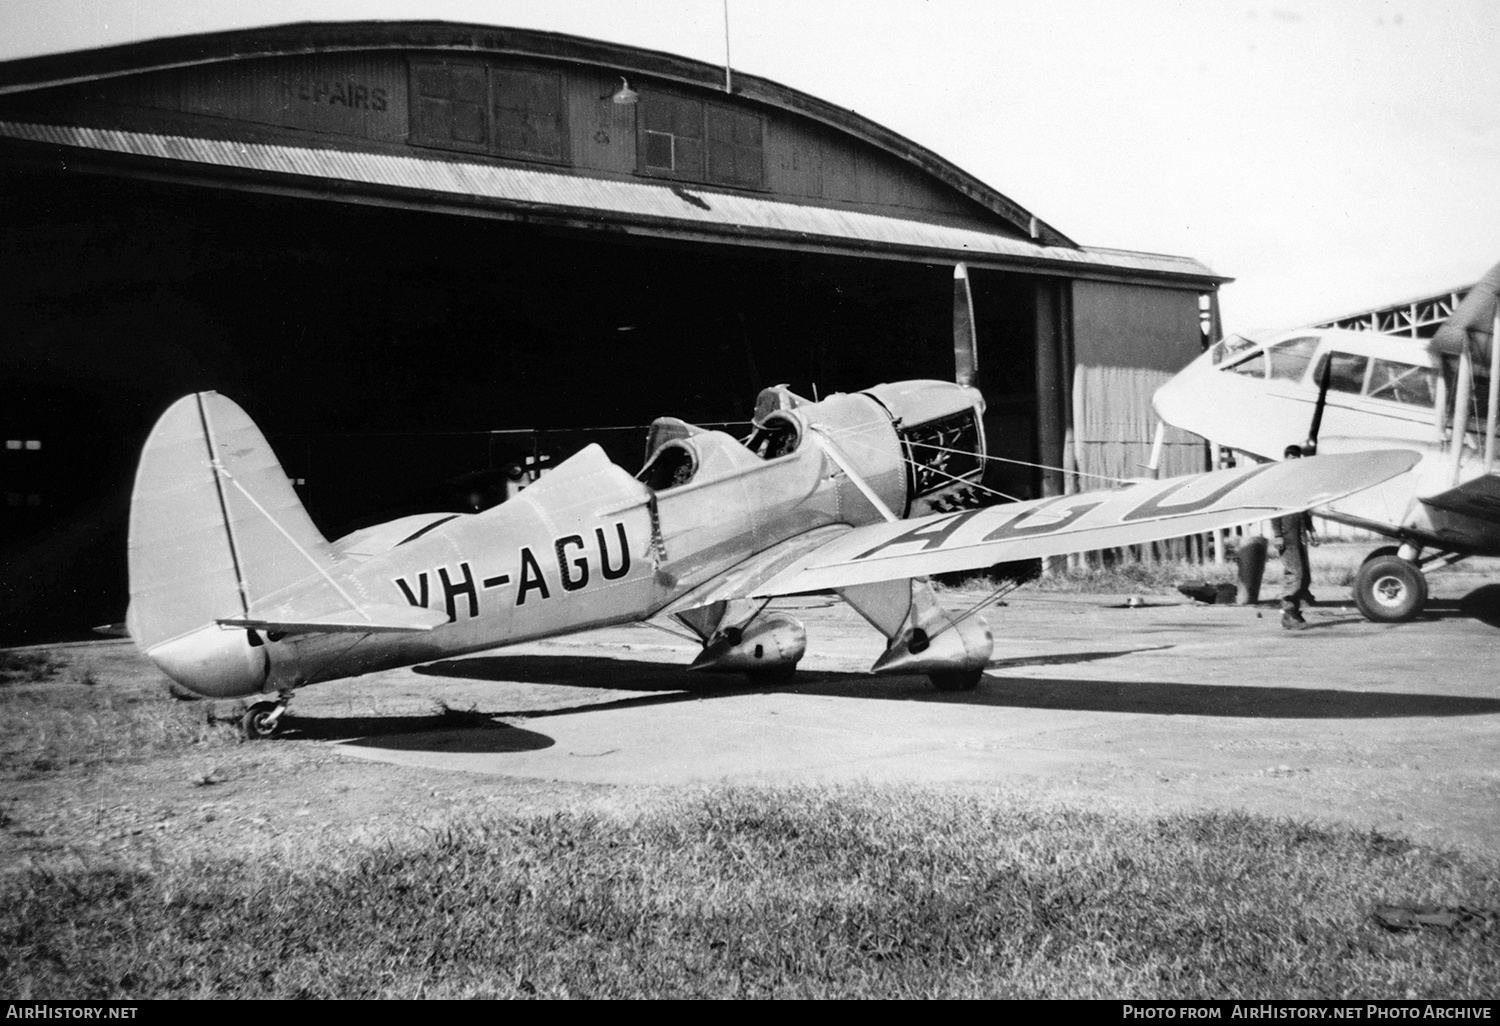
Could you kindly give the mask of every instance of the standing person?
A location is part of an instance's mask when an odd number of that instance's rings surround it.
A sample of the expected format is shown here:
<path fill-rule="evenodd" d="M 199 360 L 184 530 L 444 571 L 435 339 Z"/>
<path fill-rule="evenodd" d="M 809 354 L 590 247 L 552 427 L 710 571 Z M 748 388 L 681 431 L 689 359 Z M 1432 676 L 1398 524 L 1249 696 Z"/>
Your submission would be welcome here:
<path fill-rule="evenodd" d="M 1307 550 L 1309 538 L 1316 544 L 1310 513 L 1304 511 L 1275 518 L 1274 523 L 1284 570 L 1284 588 L 1281 600 L 1283 629 L 1302 630 L 1308 626 L 1301 613 L 1302 602 L 1313 604 L 1314 599 L 1310 591 L 1310 567 Z M 1283 451 L 1286 459 L 1302 458 L 1303 448 L 1292 444 Z"/>

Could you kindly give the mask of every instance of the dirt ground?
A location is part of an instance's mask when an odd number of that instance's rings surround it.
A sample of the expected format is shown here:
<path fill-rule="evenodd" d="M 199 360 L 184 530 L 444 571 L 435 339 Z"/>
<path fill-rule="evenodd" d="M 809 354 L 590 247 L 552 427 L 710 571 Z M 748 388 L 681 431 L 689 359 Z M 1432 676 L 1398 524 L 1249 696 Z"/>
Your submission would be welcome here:
<path fill-rule="evenodd" d="M 783 606 L 807 624 L 810 650 L 794 683 L 767 688 L 684 673 L 694 645 L 649 627 L 620 628 L 309 688 L 293 701 L 284 738 L 213 744 L 8 780 L 0 794 L 0 867 L 120 858 L 147 863 L 227 850 L 293 863 L 333 841 L 375 842 L 476 810 L 639 809 L 712 784 L 872 783 L 964 788 L 1133 815 L 1175 809 L 1235 809 L 1375 830 L 1445 847 L 1496 853 L 1500 848 L 1500 587 L 1493 575 L 1434 574 L 1434 600 L 1423 619 L 1404 625 L 1372 625 L 1330 587 L 1304 633 L 1282 632 L 1273 606 L 1217 606 L 1158 596 L 1129 609 L 1123 597 L 1024 592 L 985 614 L 996 635 L 994 661 L 977 691 L 939 695 L 921 678 L 872 678 L 865 671 L 883 647 L 874 630 L 833 599 L 788 600 Z M 57 646 L 58 657 L 120 696 L 158 693 L 163 682 L 126 641 Z M 978 596 L 946 598 L 957 609 Z"/>

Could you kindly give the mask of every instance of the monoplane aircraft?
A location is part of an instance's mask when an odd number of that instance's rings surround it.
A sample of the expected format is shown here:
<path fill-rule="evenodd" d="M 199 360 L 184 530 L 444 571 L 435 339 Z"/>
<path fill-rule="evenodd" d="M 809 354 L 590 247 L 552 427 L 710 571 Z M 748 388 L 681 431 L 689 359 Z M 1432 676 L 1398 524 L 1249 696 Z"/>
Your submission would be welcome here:
<path fill-rule="evenodd" d="M 1500 349 L 1495 345 L 1499 263 L 1475 286 L 1430 341 L 1366 331 L 1305 328 L 1251 336 L 1232 336 L 1216 344 L 1155 393 L 1153 404 L 1159 418 L 1259 461 L 1280 460 L 1288 445 L 1310 446 L 1322 454 L 1400 447 L 1422 452 L 1417 466 L 1380 486 L 1314 509 L 1316 515 L 1393 538 L 1399 544 L 1374 549 L 1356 575 L 1352 594 L 1363 615 L 1378 622 L 1399 622 L 1417 615 L 1427 598 L 1424 568 L 1440 560 L 1445 566 L 1470 555 L 1500 555 L 1500 479 L 1495 466 Z"/>
<path fill-rule="evenodd" d="M 946 498 L 975 486 L 984 470 L 983 398 L 973 387 L 972 331 L 955 330 L 959 382 L 911 381 L 810 401 L 779 385 L 760 393 L 750 434 L 742 439 L 666 417 L 651 425 L 644 468 L 633 476 L 591 444 L 503 504 L 477 513 L 409 516 L 327 542 L 307 515 L 264 437 L 240 407 L 214 391 L 186 395 L 163 414 L 145 443 L 133 493 L 129 535 L 130 633 L 141 651 L 178 684 L 204 697 L 257 697 L 242 721 L 250 737 L 274 733 L 295 688 L 315 683 L 609 625 L 672 617 L 703 642 L 691 669 L 740 672 L 768 682 L 790 678 L 807 645 L 803 625 L 767 605 L 775 597 L 831 588 L 885 636 L 888 646 L 871 669 L 875 674 L 925 674 L 940 691 L 973 689 L 991 657 L 992 634 L 981 616 L 945 612 L 924 577 L 930 574 L 1195 533 L 1322 505 L 1408 470 L 1417 457 L 1400 451 L 1331 457 L 1127 485 L 1121 489 L 944 512 Z"/>

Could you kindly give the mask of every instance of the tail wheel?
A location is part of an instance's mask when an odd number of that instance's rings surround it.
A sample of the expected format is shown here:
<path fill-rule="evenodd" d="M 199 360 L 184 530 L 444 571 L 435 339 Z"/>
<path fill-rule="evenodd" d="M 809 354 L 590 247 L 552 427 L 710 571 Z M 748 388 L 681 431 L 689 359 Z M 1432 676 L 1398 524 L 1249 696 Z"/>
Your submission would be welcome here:
<path fill-rule="evenodd" d="M 1404 622 L 1416 616 L 1427 600 L 1427 586 L 1425 576 L 1416 565 L 1393 555 L 1382 555 L 1367 560 L 1356 574 L 1353 588 L 1355 603 L 1367 618 L 1376 622 Z"/>
<path fill-rule="evenodd" d="M 983 675 L 983 667 L 970 669 L 937 671 L 928 675 L 934 688 L 940 692 L 955 692 L 972 691 L 977 687 Z"/>

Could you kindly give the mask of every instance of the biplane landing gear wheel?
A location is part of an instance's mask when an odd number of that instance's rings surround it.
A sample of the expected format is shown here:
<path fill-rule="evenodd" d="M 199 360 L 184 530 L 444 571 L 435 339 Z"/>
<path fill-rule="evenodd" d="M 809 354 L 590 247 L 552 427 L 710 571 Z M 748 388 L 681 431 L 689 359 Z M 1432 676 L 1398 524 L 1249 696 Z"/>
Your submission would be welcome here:
<path fill-rule="evenodd" d="M 1425 577 L 1420 568 L 1413 563 L 1393 555 L 1381 555 L 1366 561 L 1356 575 L 1353 587 L 1355 604 L 1367 618 L 1376 622 L 1396 623 L 1410 620 L 1421 610 L 1427 598 L 1427 586 Z"/>
<path fill-rule="evenodd" d="M 983 676 L 983 667 L 971 669 L 936 671 L 928 675 L 934 688 L 940 692 L 953 692 L 972 691 L 977 687 Z"/>
<path fill-rule="evenodd" d="M 283 703 L 259 702 L 250 706 L 241 719 L 242 734 L 248 740 L 258 740 L 273 737 L 279 730 L 281 715 L 285 708 Z"/>

